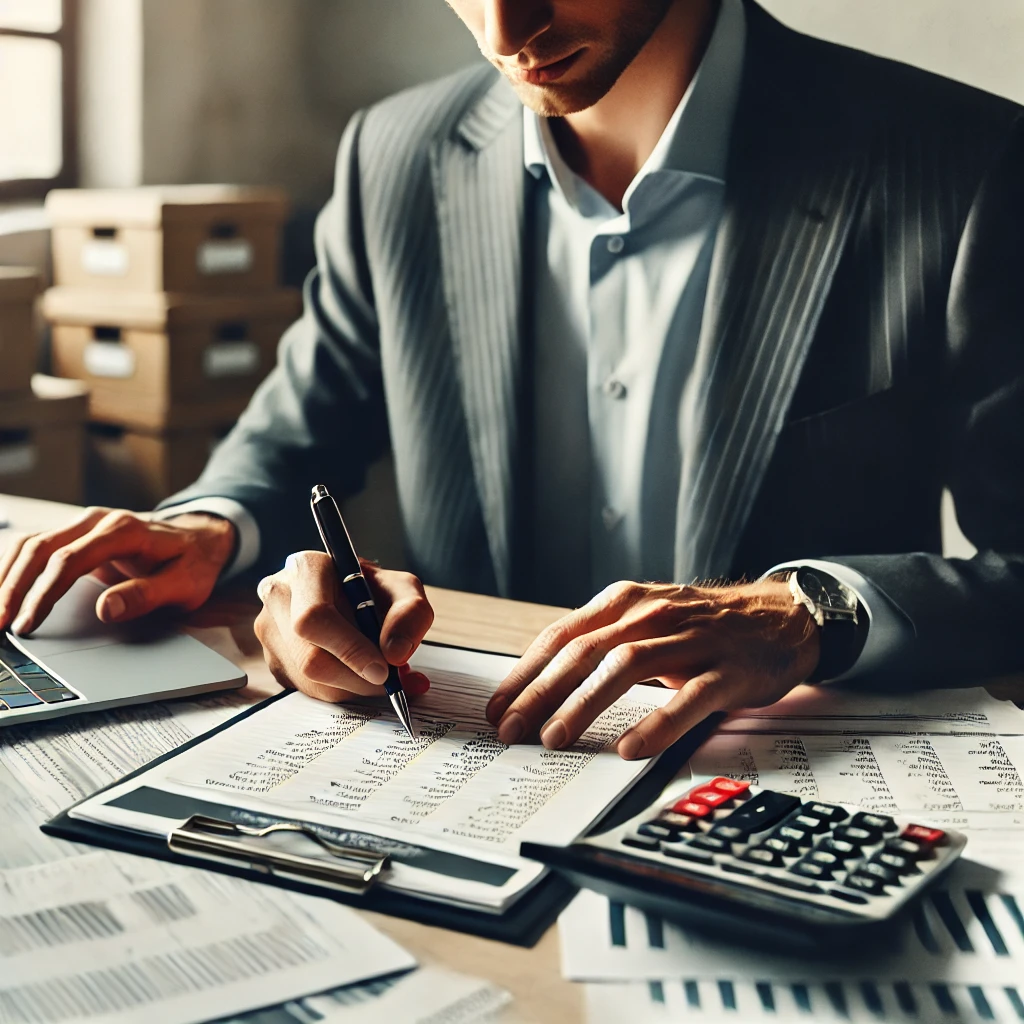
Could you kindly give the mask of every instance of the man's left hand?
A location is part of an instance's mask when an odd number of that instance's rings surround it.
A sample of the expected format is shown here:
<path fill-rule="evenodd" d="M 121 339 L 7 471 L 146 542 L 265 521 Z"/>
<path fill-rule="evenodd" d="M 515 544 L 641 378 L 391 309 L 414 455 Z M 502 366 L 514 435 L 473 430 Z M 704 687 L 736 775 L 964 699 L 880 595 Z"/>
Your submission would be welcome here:
<path fill-rule="evenodd" d="M 813 673 L 819 658 L 819 630 L 807 609 L 795 603 L 786 583 L 763 581 L 719 587 L 705 587 L 623 582 L 609 586 L 589 602 L 543 631 L 490 699 L 487 715 L 502 742 L 512 744 L 538 735 L 549 750 L 572 745 L 604 710 L 636 683 L 655 680 L 678 692 L 665 706 L 650 713 L 620 738 L 617 749 L 624 759 L 656 755 L 713 712 L 772 704 Z"/>

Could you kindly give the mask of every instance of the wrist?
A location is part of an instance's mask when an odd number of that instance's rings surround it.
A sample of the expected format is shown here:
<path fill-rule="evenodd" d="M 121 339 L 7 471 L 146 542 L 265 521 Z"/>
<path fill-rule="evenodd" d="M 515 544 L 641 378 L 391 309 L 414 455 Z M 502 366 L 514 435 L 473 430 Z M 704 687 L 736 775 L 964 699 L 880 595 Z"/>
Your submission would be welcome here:
<path fill-rule="evenodd" d="M 238 544 L 238 530 L 231 521 L 221 516 L 200 512 L 189 512 L 166 521 L 168 525 L 194 533 L 201 544 L 203 560 L 217 567 L 218 574 L 234 560 Z"/>
<path fill-rule="evenodd" d="M 795 601 L 789 586 L 786 582 L 774 580 L 764 580 L 751 585 L 757 593 L 761 602 L 773 611 L 776 625 L 775 630 L 779 643 L 788 653 L 793 677 L 801 682 L 812 676 L 819 665 L 821 654 L 821 628 L 808 609 L 801 603 Z"/>

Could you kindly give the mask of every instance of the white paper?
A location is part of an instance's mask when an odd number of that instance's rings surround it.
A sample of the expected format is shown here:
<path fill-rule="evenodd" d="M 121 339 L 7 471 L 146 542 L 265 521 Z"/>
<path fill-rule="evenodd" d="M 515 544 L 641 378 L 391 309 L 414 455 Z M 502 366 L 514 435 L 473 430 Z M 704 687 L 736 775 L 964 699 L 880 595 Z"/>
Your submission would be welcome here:
<path fill-rule="evenodd" d="M 411 967 L 416 961 L 350 910 L 334 902 L 284 892 L 211 873 L 168 865 L 147 859 L 94 853 L 59 862 L 0 873 L 0 1019 L 9 1024 L 79 1020 L 106 1022 L 158 1020 L 163 1024 L 189 1024 L 272 1004 Z"/>
<path fill-rule="evenodd" d="M 635 687 L 602 715 L 571 750 L 549 751 L 537 745 L 504 746 L 483 715 L 487 700 L 515 659 L 425 646 L 412 664 L 431 678 L 431 691 L 413 707 L 417 739 L 408 738 L 389 707 L 379 704 L 331 705 L 294 693 L 134 781 L 74 810 L 75 817 L 158 833 L 168 831 L 168 820 L 112 806 L 124 793 L 144 785 L 254 811 L 358 831 L 513 867 L 521 875 L 500 891 L 458 879 L 435 879 L 399 864 L 388 874 L 387 885 L 431 891 L 444 898 L 499 905 L 541 876 L 541 866 L 518 857 L 520 841 L 534 836 L 558 844 L 573 840 L 651 766 L 652 761 L 624 762 L 613 747 L 622 732 L 672 697 L 672 691 L 647 686 Z"/>
<path fill-rule="evenodd" d="M 997 986 L 861 984 L 837 982 L 788 985 L 765 979 L 757 982 L 738 980 L 726 975 L 714 980 L 671 980 L 626 984 L 590 984 L 585 987 L 586 1024 L 667 1024 L 681 1019 L 746 1024 L 763 1020 L 775 1024 L 820 1024 L 824 1021 L 863 1024 L 986 1024 L 1024 1020 L 1024 1006 L 1019 988 Z"/>
<path fill-rule="evenodd" d="M 767 707 L 735 711 L 720 727 L 719 732 L 837 733 L 870 734 L 902 733 L 907 734 L 926 733 L 1024 735 L 1024 712 L 1009 701 L 996 699 L 983 688 L 948 689 L 897 694 L 876 694 L 844 689 L 837 686 L 805 686 L 796 688 L 776 703 Z"/>
<path fill-rule="evenodd" d="M 1024 736 L 889 735 L 879 736 L 795 736 L 718 734 L 710 738 L 689 761 L 695 781 L 719 775 L 746 780 L 760 787 L 792 793 L 804 799 L 851 804 L 886 814 L 897 813 L 962 830 L 989 829 L 1024 829 Z"/>

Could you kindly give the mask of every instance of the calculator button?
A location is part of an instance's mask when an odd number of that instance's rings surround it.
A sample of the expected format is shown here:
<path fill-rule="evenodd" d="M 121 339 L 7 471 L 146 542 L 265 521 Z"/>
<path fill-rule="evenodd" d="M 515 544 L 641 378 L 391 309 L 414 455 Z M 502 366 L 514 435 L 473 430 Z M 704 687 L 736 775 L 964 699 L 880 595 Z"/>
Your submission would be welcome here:
<path fill-rule="evenodd" d="M 722 871 L 742 875 L 758 877 L 760 873 L 752 869 L 739 864 L 727 862 L 720 865 Z"/>
<path fill-rule="evenodd" d="M 727 825 L 716 825 L 711 830 L 709 835 L 726 840 L 728 842 L 734 842 L 744 839 L 746 834 L 742 829 Z"/>
<path fill-rule="evenodd" d="M 805 879 L 786 876 L 782 876 L 764 875 L 765 880 L 779 886 L 807 893 L 823 893 L 824 891 L 821 886 L 812 881 Z"/>
<path fill-rule="evenodd" d="M 750 783 L 745 781 L 731 779 L 723 777 L 716 777 L 710 781 L 707 785 L 723 793 L 727 794 L 731 797 L 737 797 L 747 792 L 750 788 Z"/>
<path fill-rule="evenodd" d="M 676 842 L 680 841 L 679 830 L 657 822 L 647 822 L 640 825 L 637 830 L 639 835 L 656 839 L 668 842 Z"/>
<path fill-rule="evenodd" d="M 847 811 L 842 807 L 815 802 L 810 802 L 803 805 L 803 812 L 831 822 L 836 822 L 845 820 L 849 815 Z"/>
<path fill-rule="evenodd" d="M 747 835 L 764 830 L 777 823 L 787 815 L 800 806 L 799 798 L 786 794 L 765 790 L 748 800 L 722 820 L 721 824 L 726 824 L 743 829 Z"/>
<path fill-rule="evenodd" d="M 872 856 L 870 863 L 881 864 L 900 875 L 912 874 L 918 871 L 913 859 L 904 855 L 881 850 Z"/>
<path fill-rule="evenodd" d="M 708 865 L 714 865 L 714 860 L 712 854 L 701 850 L 692 848 L 688 844 L 684 845 L 668 846 L 661 851 L 664 855 L 671 858 L 685 860 Z"/>
<path fill-rule="evenodd" d="M 930 858 L 933 852 L 930 848 L 910 839 L 900 838 L 890 838 L 884 843 L 883 851 L 898 854 L 915 861 Z"/>
<path fill-rule="evenodd" d="M 842 860 L 858 857 L 861 855 L 860 847 L 846 840 L 830 837 L 825 837 L 818 844 L 816 849 L 823 852 L 827 852 L 833 854 Z"/>
<path fill-rule="evenodd" d="M 857 873 L 851 873 L 846 878 L 844 884 L 846 888 L 870 895 L 884 895 L 884 885 L 882 881 L 869 875 Z"/>
<path fill-rule="evenodd" d="M 685 845 L 689 848 L 694 848 L 717 853 L 727 853 L 731 852 L 730 845 L 726 840 L 709 835 L 700 835 L 688 841 Z"/>
<path fill-rule="evenodd" d="M 775 867 L 782 866 L 783 862 L 782 855 L 776 851 L 759 847 L 755 847 L 745 851 L 740 857 L 741 860 L 767 867 Z"/>
<path fill-rule="evenodd" d="M 828 880 L 832 878 L 832 872 L 825 866 L 806 860 L 801 860 L 788 869 L 790 873 L 806 878 L 820 880 Z"/>
<path fill-rule="evenodd" d="M 897 831 L 897 826 L 892 817 L 866 812 L 858 812 L 852 819 L 850 824 L 854 826 L 875 830 L 885 833 Z"/>
<path fill-rule="evenodd" d="M 858 874 L 866 875 L 875 878 L 880 881 L 885 885 L 901 885 L 902 883 L 897 873 L 883 864 L 873 861 L 861 865 L 858 869 Z"/>
<path fill-rule="evenodd" d="M 759 844 L 761 847 L 773 850 L 784 856 L 797 856 L 799 853 L 799 847 L 794 841 L 776 836 L 769 836 Z"/>
<path fill-rule="evenodd" d="M 805 847 L 811 845 L 811 834 L 805 829 L 786 824 L 779 827 L 774 831 L 773 836 L 786 840 L 798 846 Z"/>
<path fill-rule="evenodd" d="M 863 896 L 858 893 L 845 891 L 841 889 L 830 889 L 829 894 L 835 897 L 850 903 L 859 904 L 865 904 L 869 901 Z"/>
<path fill-rule="evenodd" d="M 914 824 L 910 824 L 902 831 L 901 838 L 918 842 L 924 846 L 929 847 L 941 844 L 945 839 L 945 831 Z"/>
<path fill-rule="evenodd" d="M 690 816 L 663 811 L 657 819 L 657 823 L 665 826 L 680 832 L 695 832 L 699 831 L 698 819 Z"/>
<path fill-rule="evenodd" d="M 830 830 L 830 823 L 828 820 L 804 813 L 800 813 L 792 816 L 787 823 L 804 829 L 808 832 L 814 834 Z"/>
<path fill-rule="evenodd" d="M 807 862 L 816 864 L 830 870 L 839 870 L 843 865 L 843 859 L 834 853 L 826 850 L 814 849 L 809 852 L 806 856 Z"/>
<path fill-rule="evenodd" d="M 710 805 L 693 801 L 688 798 L 683 798 L 671 806 L 671 811 L 675 813 L 699 819 L 709 817 L 712 813 L 713 809 Z"/>
<path fill-rule="evenodd" d="M 627 835 L 620 840 L 624 845 L 650 851 L 654 851 L 658 850 L 660 845 L 658 839 L 641 835 Z"/>
<path fill-rule="evenodd" d="M 839 825 L 833 831 L 834 838 L 844 840 L 856 846 L 874 845 L 882 838 L 880 831 L 851 825 Z"/>
<path fill-rule="evenodd" d="M 689 794 L 689 800 L 698 804 L 703 804 L 713 809 L 728 803 L 734 798 L 732 794 L 722 792 L 710 786 L 702 786 L 692 790 Z"/>

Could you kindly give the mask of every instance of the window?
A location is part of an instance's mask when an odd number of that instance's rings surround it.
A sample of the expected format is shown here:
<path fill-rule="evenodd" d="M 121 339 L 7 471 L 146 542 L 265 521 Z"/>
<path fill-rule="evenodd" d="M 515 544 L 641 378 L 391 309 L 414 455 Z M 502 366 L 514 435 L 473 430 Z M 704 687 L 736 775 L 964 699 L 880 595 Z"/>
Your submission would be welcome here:
<path fill-rule="evenodd" d="M 50 187 L 74 184 L 76 165 L 74 122 L 74 0 L 0 0 L 0 199 L 40 198 Z"/>

